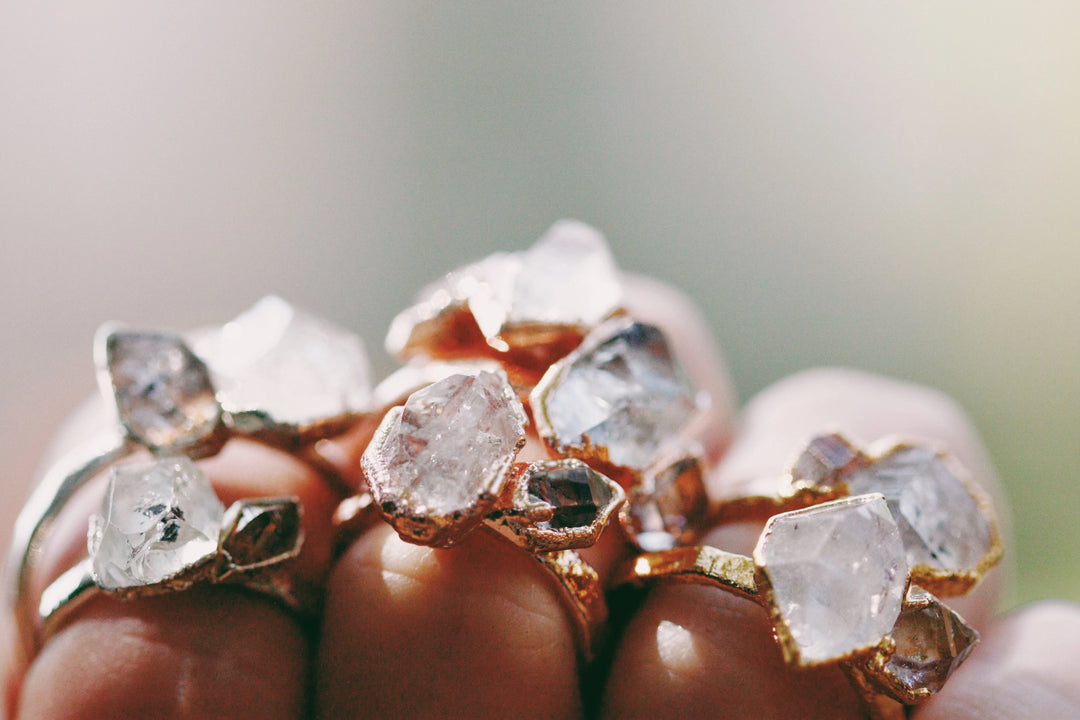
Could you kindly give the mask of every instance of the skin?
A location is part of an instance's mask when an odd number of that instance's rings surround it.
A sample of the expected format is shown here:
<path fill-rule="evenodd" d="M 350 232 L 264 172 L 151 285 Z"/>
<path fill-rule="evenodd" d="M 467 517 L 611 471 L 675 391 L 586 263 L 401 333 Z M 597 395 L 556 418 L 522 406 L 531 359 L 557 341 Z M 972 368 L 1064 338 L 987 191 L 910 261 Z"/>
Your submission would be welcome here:
<path fill-rule="evenodd" d="M 202 463 L 225 503 L 242 496 L 295 494 L 303 501 L 308 539 L 299 568 L 304 577 L 326 580 L 327 600 L 320 627 L 313 630 L 265 599 L 233 588 L 213 587 L 125 604 L 104 597 L 81 608 L 27 665 L 18 659 L 13 641 L 6 643 L 6 711 L 10 718 L 246 718 L 479 717 L 562 718 L 595 717 L 863 718 L 854 694 L 836 669 L 795 672 L 785 668 L 762 608 L 709 587 L 660 585 L 633 606 L 611 608 L 620 625 L 601 666 L 586 671 L 579 663 L 572 626 L 556 591 L 531 557 L 490 534 L 476 533 L 453 550 L 437 550 L 404 543 L 383 523 L 360 536 L 332 563 L 328 522 L 340 494 L 309 466 L 286 454 L 234 440 L 220 456 Z M 760 476 L 777 476 L 810 434 L 835 426 L 862 444 L 890 434 L 933 440 L 951 449 L 992 494 L 998 491 L 988 456 L 971 424 L 951 400 L 927 388 L 850 370 L 812 370 L 784 380 L 755 397 L 737 418 L 727 375 L 704 322 L 682 294 L 649 281 L 634 279 L 630 288 L 632 312 L 667 329 L 695 379 L 713 395 L 711 452 L 721 460 L 708 485 L 713 494 Z M 982 632 L 983 642 L 937 697 L 912 713 L 919 720 L 1080 718 L 1080 609 L 1068 603 L 1043 603 L 994 617 L 1003 572 L 997 569 L 972 594 L 949 603 Z M 86 511 L 72 511 L 49 541 L 46 556 L 65 559 L 78 554 Z M 747 553 L 760 527 L 746 524 L 714 529 L 705 542 Z M 588 556 L 603 575 L 628 551 L 612 532 Z M 342 437 L 328 452 L 344 475 L 353 471 L 361 440 Z M 35 586 L 46 586 L 65 562 L 42 562 Z"/>

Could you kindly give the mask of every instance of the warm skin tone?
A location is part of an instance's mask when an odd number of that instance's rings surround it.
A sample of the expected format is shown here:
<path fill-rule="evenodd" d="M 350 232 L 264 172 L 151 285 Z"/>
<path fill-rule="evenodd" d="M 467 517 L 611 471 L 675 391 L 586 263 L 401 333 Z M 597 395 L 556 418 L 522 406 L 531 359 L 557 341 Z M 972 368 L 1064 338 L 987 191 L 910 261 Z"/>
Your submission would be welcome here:
<path fill-rule="evenodd" d="M 327 603 L 318 642 L 288 613 L 259 597 L 222 587 L 124 603 L 102 598 L 82 608 L 26 667 L 9 659 L 7 712 L 14 718 L 222 718 L 499 717 L 576 718 L 584 714 L 574 634 L 557 594 L 531 558 L 498 538 L 479 533 L 453 550 L 434 550 L 404 543 L 384 524 L 357 539 L 331 567 L 327 521 L 338 497 L 321 476 L 289 455 L 234 441 L 218 458 L 202 463 L 224 501 L 251 495 L 298 494 L 305 506 L 308 538 L 302 568 L 312 578 L 328 570 Z M 855 696 L 835 669 L 796 673 L 784 668 L 761 607 L 705 586 L 661 586 L 649 592 L 614 644 L 611 673 L 593 688 L 601 717 L 860 718 Z M 729 442 L 711 483 L 714 490 L 754 477 L 779 475 L 805 438 L 824 428 L 838 428 L 863 443 L 890 434 L 931 439 L 948 448 L 993 492 L 997 490 L 987 455 L 967 419 L 950 400 L 929 389 L 842 369 L 810 371 L 780 382 L 751 401 L 737 418 L 723 366 L 697 313 L 680 294 L 640 279 L 631 283 L 634 314 L 667 327 L 699 383 L 714 394 L 715 421 Z M 994 618 L 1002 571 L 996 569 L 974 594 L 948 601 L 982 632 L 983 642 L 939 696 L 913 714 L 920 720 L 1080 718 L 1080 609 L 1068 603 L 1043 603 Z M 738 526 L 715 530 L 705 542 L 746 553 L 759 528 Z M 52 535 L 50 555 L 71 555 L 84 541 L 77 529 Z M 603 573 L 625 551 L 613 536 L 589 557 Z M 37 586 L 52 580 L 45 564 Z M 341 453 L 343 470 L 356 458 Z"/>

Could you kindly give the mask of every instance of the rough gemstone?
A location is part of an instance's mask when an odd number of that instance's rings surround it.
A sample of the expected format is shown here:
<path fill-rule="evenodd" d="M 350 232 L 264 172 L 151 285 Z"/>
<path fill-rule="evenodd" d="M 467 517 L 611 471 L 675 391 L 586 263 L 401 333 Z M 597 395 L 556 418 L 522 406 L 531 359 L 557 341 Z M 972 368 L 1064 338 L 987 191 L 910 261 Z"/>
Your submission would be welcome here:
<path fill-rule="evenodd" d="M 224 508 L 204 474 L 187 457 L 165 457 L 146 462 L 138 462 L 115 466 L 110 476 L 101 514 L 91 517 L 88 545 L 96 582 L 107 590 L 157 583 L 170 578 L 216 553 L 223 521 Z"/>
<path fill-rule="evenodd" d="M 883 671 L 889 679 L 907 692 L 915 692 L 923 688 L 931 694 L 940 691 L 950 675 L 967 657 L 979 640 L 979 634 L 953 611 L 932 595 L 919 588 L 912 587 L 906 604 L 892 632 L 896 644 L 894 652 L 884 666 Z"/>
<path fill-rule="evenodd" d="M 114 397 L 120 421 L 136 441 L 153 448 L 178 448 L 195 444 L 212 434 L 219 426 L 221 409 L 216 399 L 208 370 L 179 337 L 168 334 L 105 329 L 102 384 Z"/>
<path fill-rule="evenodd" d="M 500 337 L 509 325 L 564 325 L 593 327 L 614 311 L 621 302 L 621 289 L 614 260 L 601 234 L 584 223 L 564 220 L 554 224 L 531 248 L 521 253 L 495 255 L 473 266 L 477 274 L 481 291 L 472 293 L 469 299 L 469 306 L 482 332 L 489 340 Z"/>
<path fill-rule="evenodd" d="M 907 568 L 900 534 L 882 496 L 868 495 L 826 503 L 808 509 L 779 514 L 770 520 L 755 552 L 755 561 L 771 595 L 777 618 L 777 631 L 792 641 L 783 648 L 801 665 L 811 665 L 845 657 L 860 650 L 875 646 L 893 627 L 900 611 L 907 582 Z"/>
<path fill-rule="evenodd" d="M 590 527 L 613 500 L 614 494 L 606 478 L 582 463 L 567 464 L 556 462 L 544 464 L 530 474 L 528 481 L 528 493 L 530 502 L 547 504 L 553 511 L 551 519 L 537 524 L 543 529 L 561 530 Z"/>
<path fill-rule="evenodd" d="M 641 470 L 648 466 L 665 444 L 677 437 L 693 416 L 697 408 L 694 390 L 674 357 L 663 333 L 656 327 L 640 323 L 618 321 L 600 327 L 585 340 L 581 347 L 551 368 L 533 395 L 533 408 L 539 407 L 547 426 L 541 428 L 550 444 L 560 453 L 576 449 L 606 453 L 607 460 L 612 464 Z"/>
<path fill-rule="evenodd" d="M 230 520 L 226 524 L 230 529 L 222 544 L 223 549 L 228 553 L 233 564 L 243 566 L 266 562 L 275 558 L 290 555 L 299 549 L 302 538 L 300 506 L 296 501 L 289 499 L 259 499 L 239 502 L 229 509 Z"/>
<path fill-rule="evenodd" d="M 364 453 L 363 464 L 375 502 L 394 520 L 400 514 L 416 519 L 430 518 L 433 522 L 453 521 L 461 517 L 473 517 L 502 491 L 510 463 L 524 442 L 526 417 L 520 402 L 503 376 L 486 371 L 471 375 L 453 375 L 412 394 L 403 407 L 392 410 L 384 419 L 375 439 Z"/>
<path fill-rule="evenodd" d="M 900 529 L 910 566 L 926 565 L 947 572 L 973 571 L 992 548 L 992 533 L 988 519 L 969 490 L 953 473 L 942 454 L 928 446 L 899 446 L 869 465 L 844 478 L 851 494 L 880 493 L 884 495 Z"/>
<path fill-rule="evenodd" d="M 660 551 L 672 548 L 691 535 L 704 520 L 707 509 L 707 501 L 702 482 L 703 471 L 701 458 L 695 455 L 681 457 L 656 469 L 652 468 L 645 473 L 641 486 L 634 488 L 629 497 L 630 532 L 641 549 L 648 552 Z"/>
<path fill-rule="evenodd" d="M 822 485 L 831 484 L 839 473 L 853 469 L 862 459 L 861 453 L 843 437 L 837 434 L 828 434 L 813 437 L 792 467 L 791 477 L 794 482 L 804 482 L 814 485 Z"/>
<path fill-rule="evenodd" d="M 232 321 L 196 342 L 195 349 L 210 367 L 221 404 L 237 423 L 249 422 L 258 425 L 268 422 L 275 426 L 305 427 L 317 422 L 346 416 L 366 410 L 371 400 L 370 364 L 364 345 L 359 337 L 331 323 L 299 310 L 277 296 L 267 296 Z"/>

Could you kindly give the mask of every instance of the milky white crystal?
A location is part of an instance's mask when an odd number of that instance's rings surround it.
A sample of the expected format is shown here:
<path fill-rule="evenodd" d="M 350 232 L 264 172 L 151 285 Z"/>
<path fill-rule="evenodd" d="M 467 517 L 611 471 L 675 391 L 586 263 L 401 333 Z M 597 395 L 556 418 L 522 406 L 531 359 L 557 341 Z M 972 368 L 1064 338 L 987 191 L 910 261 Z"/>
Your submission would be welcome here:
<path fill-rule="evenodd" d="M 396 409 L 387 415 L 377 436 L 362 458 L 376 504 L 383 506 L 390 504 L 399 512 L 418 517 L 451 518 L 458 514 L 472 514 L 483 496 L 490 500 L 505 486 L 507 469 L 525 439 L 524 427 L 527 420 L 520 402 L 503 376 L 483 371 L 473 375 L 453 375 L 412 394 L 400 410 Z"/>
<path fill-rule="evenodd" d="M 113 468 L 100 515 L 91 516 L 88 545 L 96 582 L 107 590 L 158 583 L 216 553 L 225 509 L 204 474 L 187 457 L 166 457 L 150 461 L 122 464 Z"/>
<path fill-rule="evenodd" d="M 778 616 L 777 624 L 792 641 L 792 651 L 800 664 L 807 665 L 830 661 L 876 645 L 891 630 L 899 614 L 907 582 L 907 567 L 899 532 L 882 495 L 867 495 L 819 505 L 808 509 L 780 514 L 770 520 L 755 552 L 755 560 L 768 587 Z"/>
<path fill-rule="evenodd" d="M 259 414 L 275 425 L 304 427 L 315 422 L 345 416 L 366 410 L 371 400 L 370 364 L 363 343 L 358 336 L 329 322 L 297 309 L 277 296 L 267 296 L 243 314 L 197 342 L 196 349 L 210 367 L 222 406 L 233 415 Z"/>
<path fill-rule="evenodd" d="M 988 520 L 971 493 L 952 471 L 942 455 L 933 448 L 924 446 L 900 446 L 867 466 L 844 478 L 851 494 L 882 493 L 900 529 L 910 566 L 924 564 L 949 572 L 973 571 L 992 547 L 992 535 Z"/>
<path fill-rule="evenodd" d="M 606 449 L 610 463 L 643 470 L 667 442 L 678 436 L 697 410 L 694 390 L 675 359 L 663 333 L 655 326 L 620 321 L 600 327 L 586 339 L 580 348 L 553 366 L 533 396 L 533 408 L 540 407 L 556 448 L 593 446 Z"/>
<path fill-rule="evenodd" d="M 469 306 L 486 338 L 498 337 L 507 325 L 537 324 L 593 327 L 619 307 L 621 291 L 615 263 L 601 233 L 578 221 L 564 220 L 554 224 L 532 247 L 521 253 L 495 255 L 473 266 L 479 281 L 478 290 L 469 296 Z"/>

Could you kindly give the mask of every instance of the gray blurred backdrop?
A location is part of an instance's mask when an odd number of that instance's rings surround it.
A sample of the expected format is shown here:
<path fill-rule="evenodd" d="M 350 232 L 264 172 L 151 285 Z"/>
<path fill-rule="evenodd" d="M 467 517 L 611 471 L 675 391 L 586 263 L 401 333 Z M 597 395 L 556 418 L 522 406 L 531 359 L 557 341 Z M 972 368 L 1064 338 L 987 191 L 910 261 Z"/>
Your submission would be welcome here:
<path fill-rule="evenodd" d="M 959 399 L 984 434 L 1014 502 L 1020 581 L 1012 602 L 1057 595 L 1080 598 L 1080 202 L 1080 4 L 1070 2 L 748 3 L 316 3 L 216 2 L 45 2 L 0 4 L 0 331 L 0 456 L 9 485 L 25 485 L 53 427 L 93 386 L 89 341 L 103 319 L 177 328 L 224 321 L 270 290 L 357 330 L 367 339 L 380 373 L 394 367 L 380 347 L 386 325 L 422 282 L 457 264 L 497 249 L 524 247 L 560 216 L 581 218 L 606 232 L 622 265 L 679 284 L 703 306 L 725 349 L 742 399 L 800 367 L 848 364 L 939 386 Z M 16 507 L 0 509 L 7 529 Z"/>

